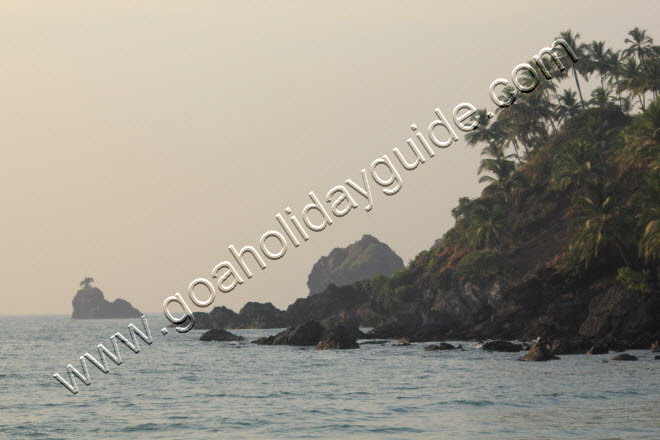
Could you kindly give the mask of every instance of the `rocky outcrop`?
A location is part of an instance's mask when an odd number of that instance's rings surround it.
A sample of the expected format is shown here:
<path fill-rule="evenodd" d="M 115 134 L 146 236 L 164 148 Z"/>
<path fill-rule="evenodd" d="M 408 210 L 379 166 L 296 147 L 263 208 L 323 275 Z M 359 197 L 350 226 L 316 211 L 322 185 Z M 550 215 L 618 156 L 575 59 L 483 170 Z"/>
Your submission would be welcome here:
<path fill-rule="evenodd" d="M 106 300 L 101 290 L 95 287 L 88 286 L 78 290 L 72 301 L 73 308 L 72 319 L 100 319 L 123 318 L 130 318 L 141 317 L 143 314 L 132 306 L 129 302 L 122 299 L 117 299 L 112 302 Z"/>
<path fill-rule="evenodd" d="M 222 342 L 227 341 L 239 341 L 245 339 L 241 336 L 239 336 L 232 333 L 223 329 L 211 329 L 203 334 L 200 338 L 200 341 L 218 341 Z"/>
<path fill-rule="evenodd" d="M 365 280 L 381 274 L 389 277 L 396 272 L 404 268 L 402 259 L 387 245 L 381 242 L 374 237 L 367 234 L 358 241 L 345 248 L 335 248 L 328 255 L 321 258 L 315 263 L 309 275 L 307 284 L 311 295 L 315 295 L 324 291 L 331 284 L 338 286 L 349 285 L 358 281 Z"/>
<path fill-rule="evenodd" d="M 261 345 L 284 345 L 307 346 L 314 346 L 317 350 L 340 349 L 349 349 L 360 348 L 356 341 L 361 334 L 360 330 L 357 326 L 343 323 L 337 323 L 328 328 L 324 327 L 317 321 L 310 320 L 303 324 L 298 326 L 292 326 L 273 336 L 264 337 L 252 342 Z"/>
<path fill-rule="evenodd" d="M 534 343 L 527 354 L 523 356 L 521 360 L 528 361 L 545 361 L 552 360 L 560 358 L 556 356 L 542 343 Z"/>
<path fill-rule="evenodd" d="M 325 330 L 320 340 L 315 347 L 317 350 L 340 349 L 351 349 L 360 348 L 356 340 L 360 336 L 360 332 L 357 326 L 350 326 L 342 324 L 336 324 L 336 325 Z"/>

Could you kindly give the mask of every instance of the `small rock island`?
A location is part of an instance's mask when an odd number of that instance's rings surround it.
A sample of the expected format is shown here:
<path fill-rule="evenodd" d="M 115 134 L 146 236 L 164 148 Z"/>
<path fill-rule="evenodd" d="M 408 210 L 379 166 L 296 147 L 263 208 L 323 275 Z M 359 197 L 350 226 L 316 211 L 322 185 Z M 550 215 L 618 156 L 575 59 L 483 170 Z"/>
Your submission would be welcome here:
<path fill-rule="evenodd" d="M 90 285 L 95 279 L 87 277 L 80 283 L 81 289 L 78 290 L 72 301 L 73 308 L 72 319 L 101 319 L 141 317 L 143 314 L 132 306 L 128 301 L 118 298 L 112 302 L 105 300 L 103 292 L 98 288 Z"/>

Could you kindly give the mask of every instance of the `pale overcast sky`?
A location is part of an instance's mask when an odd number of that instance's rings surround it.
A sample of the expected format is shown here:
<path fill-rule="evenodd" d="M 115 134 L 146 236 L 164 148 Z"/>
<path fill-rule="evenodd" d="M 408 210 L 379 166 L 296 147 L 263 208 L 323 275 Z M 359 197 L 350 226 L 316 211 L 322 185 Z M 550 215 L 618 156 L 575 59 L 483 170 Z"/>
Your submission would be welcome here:
<path fill-rule="evenodd" d="M 121 296 L 146 313 L 160 311 L 165 297 L 185 289 L 197 277 L 210 278 L 213 266 L 231 257 L 227 246 L 257 245 L 263 232 L 278 227 L 275 215 L 289 205 L 297 215 L 309 201 L 308 191 L 322 195 L 348 178 L 360 183 L 360 170 L 396 147 L 405 148 L 412 122 L 424 128 L 433 120 L 436 106 L 448 116 L 460 101 L 492 109 L 488 94 L 489 84 L 548 45 L 559 32 L 571 28 L 585 41 L 603 40 L 620 49 L 628 30 L 638 25 L 660 39 L 660 2 L 551 1 L 547 2 L 326 2 L 110 1 L 4 1 L 0 6 L 0 198 L 0 288 L 3 314 L 71 314 L 71 301 L 83 276 L 93 276 L 109 301 Z M 375 188 L 372 211 L 354 210 L 285 255 L 229 294 L 219 294 L 213 306 L 224 305 L 238 310 L 246 301 L 270 301 L 281 308 L 307 293 L 307 276 L 315 261 L 336 246 L 345 246 L 368 232 L 391 246 L 406 262 L 429 246 L 453 224 L 450 210 L 461 196 L 477 196 L 479 150 L 470 150 L 462 139 L 414 171 L 402 171 L 402 191 L 389 198 Z"/>

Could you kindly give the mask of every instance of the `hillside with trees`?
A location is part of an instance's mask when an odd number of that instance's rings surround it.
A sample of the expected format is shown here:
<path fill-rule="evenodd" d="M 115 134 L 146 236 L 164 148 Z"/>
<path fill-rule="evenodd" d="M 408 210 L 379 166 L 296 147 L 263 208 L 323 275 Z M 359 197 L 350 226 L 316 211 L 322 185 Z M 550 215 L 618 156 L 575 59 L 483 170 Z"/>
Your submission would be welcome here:
<path fill-rule="evenodd" d="M 491 122 L 483 109 L 478 112 L 479 127 L 466 135 L 469 147 L 480 147 L 482 159 L 478 169 L 479 181 L 487 184 L 479 198 L 462 198 L 452 212 L 455 223 L 434 248 L 422 252 L 389 280 L 380 276 L 358 286 L 371 297 L 370 307 L 383 316 L 404 311 L 422 316 L 420 325 L 455 321 L 463 324 L 441 326 L 448 330 L 476 336 L 521 337 L 580 335 L 607 338 L 657 338 L 660 325 L 658 302 L 660 239 L 660 108 L 657 100 L 660 71 L 660 49 L 646 32 L 635 27 L 625 39 L 626 48 L 615 51 L 599 40 L 584 44 L 570 29 L 560 35 L 574 50 L 580 61 L 561 60 L 568 69 L 552 71 L 552 81 L 541 80 L 534 92 L 518 95 L 514 105 L 499 110 Z M 503 97 L 514 91 L 504 89 Z"/>

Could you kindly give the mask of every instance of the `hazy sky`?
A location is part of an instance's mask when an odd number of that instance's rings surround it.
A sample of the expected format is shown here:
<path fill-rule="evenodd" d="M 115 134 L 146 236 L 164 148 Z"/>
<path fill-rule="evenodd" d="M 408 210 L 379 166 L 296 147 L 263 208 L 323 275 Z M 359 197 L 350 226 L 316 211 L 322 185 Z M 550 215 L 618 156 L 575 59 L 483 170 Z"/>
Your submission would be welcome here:
<path fill-rule="evenodd" d="M 269 2 L 167 1 L 20 1 L 0 2 L 0 248 L 0 288 L 3 314 L 71 313 L 71 301 L 83 276 L 93 276 L 109 301 L 121 296 L 146 313 L 161 310 L 164 298 L 186 288 L 195 277 L 210 278 L 213 266 L 231 257 L 227 246 L 257 245 L 263 232 L 278 227 L 274 215 L 289 205 L 296 214 L 309 202 L 308 191 L 321 195 L 350 178 L 360 183 L 360 170 L 395 147 L 405 148 L 411 123 L 427 127 L 437 106 L 448 116 L 460 101 L 492 109 L 487 90 L 493 79 L 510 76 L 511 69 L 548 45 L 559 32 L 570 28 L 580 33 L 584 41 L 603 40 L 620 49 L 628 30 L 639 25 L 660 41 L 660 2 L 553 1 L 549 2 Z M 238 309 L 247 301 L 270 301 L 281 308 L 307 293 L 307 275 L 318 258 L 369 233 L 387 243 L 407 262 L 453 225 L 450 210 L 461 196 L 477 196 L 478 150 L 469 150 L 462 139 L 414 171 L 402 172 L 402 190 L 390 198 L 375 189 L 373 210 L 354 210 L 285 255 L 229 294 L 219 294 L 214 304 Z"/>

